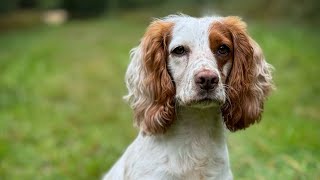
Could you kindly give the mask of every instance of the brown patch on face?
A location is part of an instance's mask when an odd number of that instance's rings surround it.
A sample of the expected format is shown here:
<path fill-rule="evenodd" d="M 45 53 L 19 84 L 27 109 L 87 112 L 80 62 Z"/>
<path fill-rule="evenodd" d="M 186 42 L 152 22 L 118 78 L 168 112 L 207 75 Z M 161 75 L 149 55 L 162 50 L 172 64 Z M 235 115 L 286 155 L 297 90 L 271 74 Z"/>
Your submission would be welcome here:
<path fill-rule="evenodd" d="M 136 119 L 140 119 L 141 122 L 138 123 L 144 132 L 148 134 L 153 134 L 164 133 L 166 130 L 172 123 L 175 118 L 175 103 L 174 99 L 175 93 L 175 87 L 167 69 L 167 63 L 168 53 L 167 46 L 170 40 L 171 32 L 173 25 L 171 22 L 155 21 L 148 28 L 144 36 L 142 41 L 143 61 L 144 69 L 146 74 L 146 78 L 144 81 L 145 86 L 147 87 L 150 94 L 152 100 L 151 104 L 147 107 L 142 107 L 135 110 Z"/>
<path fill-rule="evenodd" d="M 233 49 L 233 59 L 231 71 L 227 78 L 226 83 L 228 87 L 226 91 L 228 101 L 224 105 L 221 110 L 227 127 L 232 131 L 243 129 L 260 120 L 263 109 L 264 101 L 270 90 L 271 86 L 270 82 L 266 83 L 265 81 L 263 84 L 259 78 L 258 69 L 262 67 L 263 56 L 261 50 L 257 51 L 254 50 L 253 46 L 258 47 L 246 32 L 246 25 L 240 18 L 231 16 L 223 19 L 222 24 L 226 29 L 228 29 L 232 37 Z M 265 79 L 261 74 L 262 80 Z"/>
<path fill-rule="evenodd" d="M 214 54 L 217 61 L 218 69 L 219 70 L 222 77 L 222 80 L 225 81 L 227 75 L 229 74 L 224 74 L 223 72 L 223 68 L 227 62 L 232 62 L 233 56 L 233 47 L 232 36 L 228 28 L 226 28 L 223 24 L 219 22 L 216 22 L 211 25 L 211 27 L 209 31 L 209 36 L 210 48 L 213 54 Z M 230 52 L 226 55 L 220 55 L 218 52 L 219 47 L 223 45 L 226 45 L 230 50 Z"/>

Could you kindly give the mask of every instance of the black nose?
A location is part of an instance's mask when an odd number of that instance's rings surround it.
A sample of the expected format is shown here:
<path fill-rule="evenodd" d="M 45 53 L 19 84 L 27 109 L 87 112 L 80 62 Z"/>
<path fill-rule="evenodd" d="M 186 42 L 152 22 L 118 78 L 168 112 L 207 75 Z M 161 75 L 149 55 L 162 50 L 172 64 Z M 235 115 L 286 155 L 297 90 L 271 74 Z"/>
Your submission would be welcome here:
<path fill-rule="evenodd" d="M 206 90 L 210 90 L 214 89 L 217 85 L 219 81 L 219 78 L 217 74 L 211 71 L 207 70 L 199 72 L 195 76 L 195 82 L 201 89 Z"/>

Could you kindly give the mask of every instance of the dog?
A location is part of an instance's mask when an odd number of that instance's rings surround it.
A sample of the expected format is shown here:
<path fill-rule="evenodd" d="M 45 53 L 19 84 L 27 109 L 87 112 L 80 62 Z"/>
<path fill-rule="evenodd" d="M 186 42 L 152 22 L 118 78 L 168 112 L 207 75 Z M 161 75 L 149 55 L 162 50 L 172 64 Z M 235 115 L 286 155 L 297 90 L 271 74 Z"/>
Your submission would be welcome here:
<path fill-rule="evenodd" d="M 265 100 L 273 88 L 272 75 L 272 66 L 266 62 L 260 47 L 248 34 L 245 23 L 238 17 L 233 16 L 223 17 L 208 17 L 196 18 L 185 15 L 171 15 L 164 18 L 154 20 L 147 29 L 139 45 L 131 50 L 130 57 L 131 61 L 128 67 L 125 78 L 129 94 L 125 97 L 134 112 L 134 123 L 140 130 L 137 137 L 122 156 L 103 178 L 105 180 L 189 180 L 202 179 L 229 180 L 233 178 L 229 162 L 228 151 L 225 134 L 227 129 L 233 132 L 239 130 L 244 129 L 255 123 L 260 121 Z"/>

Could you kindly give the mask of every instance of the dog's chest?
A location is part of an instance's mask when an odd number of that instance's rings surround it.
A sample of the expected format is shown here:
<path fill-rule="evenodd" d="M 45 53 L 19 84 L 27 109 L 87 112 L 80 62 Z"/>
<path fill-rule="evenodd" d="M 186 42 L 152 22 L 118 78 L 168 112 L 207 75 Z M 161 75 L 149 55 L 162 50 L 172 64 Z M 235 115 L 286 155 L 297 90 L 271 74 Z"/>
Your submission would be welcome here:
<path fill-rule="evenodd" d="M 221 178 L 230 173 L 229 169 L 228 154 L 222 123 L 219 119 L 191 119 L 192 115 L 188 115 L 188 118 L 183 118 L 177 121 L 165 134 L 156 136 L 144 136 L 140 134 L 138 137 L 128 150 L 128 152 L 125 157 L 126 162 L 124 163 L 128 168 L 125 174 L 129 177 L 139 177 L 139 179 L 167 179 L 171 180 L 218 179 L 225 179 Z"/>
<path fill-rule="evenodd" d="M 202 136 L 201 138 L 197 138 L 197 135 L 191 139 L 186 138 L 180 142 L 171 142 L 175 144 L 175 146 L 169 146 L 167 155 L 168 159 L 168 173 L 174 175 L 178 179 L 205 179 L 215 176 L 216 172 L 220 172 L 224 168 L 226 164 L 225 153 L 223 149 L 218 147 L 222 147 L 215 142 L 208 136 Z"/>

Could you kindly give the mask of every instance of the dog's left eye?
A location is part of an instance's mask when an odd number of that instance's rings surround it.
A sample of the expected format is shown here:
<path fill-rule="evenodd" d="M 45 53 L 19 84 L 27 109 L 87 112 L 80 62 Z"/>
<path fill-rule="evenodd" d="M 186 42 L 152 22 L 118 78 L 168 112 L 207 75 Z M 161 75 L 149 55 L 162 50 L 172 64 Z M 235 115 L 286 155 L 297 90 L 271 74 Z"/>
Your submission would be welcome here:
<path fill-rule="evenodd" d="M 170 52 L 175 55 L 181 56 L 185 54 L 186 54 L 187 51 L 186 50 L 183 46 L 179 46 L 175 48 Z"/>
<path fill-rule="evenodd" d="M 217 51 L 219 55 L 228 55 L 230 51 L 230 48 L 226 45 L 221 45 L 218 49 Z"/>

